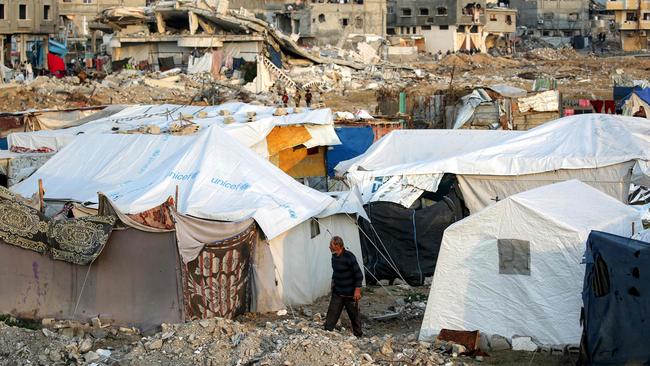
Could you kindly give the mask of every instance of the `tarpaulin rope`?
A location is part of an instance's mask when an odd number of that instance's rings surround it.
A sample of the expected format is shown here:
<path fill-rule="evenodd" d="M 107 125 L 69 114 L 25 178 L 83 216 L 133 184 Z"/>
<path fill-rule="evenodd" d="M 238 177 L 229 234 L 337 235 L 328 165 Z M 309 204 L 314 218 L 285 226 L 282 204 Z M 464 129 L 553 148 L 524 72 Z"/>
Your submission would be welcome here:
<path fill-rule="evenodd" d="M 415 210 L 413 210 L 412 213 L 413 232 L 413 236 L 416 254 L 416 258 L 418 270 L 420 275 L 420 283 L 424 282 L 423 281 L 423 278 L 420 264 L 419 251 L 417 239 L 417 232 L 415 216 Z"/>

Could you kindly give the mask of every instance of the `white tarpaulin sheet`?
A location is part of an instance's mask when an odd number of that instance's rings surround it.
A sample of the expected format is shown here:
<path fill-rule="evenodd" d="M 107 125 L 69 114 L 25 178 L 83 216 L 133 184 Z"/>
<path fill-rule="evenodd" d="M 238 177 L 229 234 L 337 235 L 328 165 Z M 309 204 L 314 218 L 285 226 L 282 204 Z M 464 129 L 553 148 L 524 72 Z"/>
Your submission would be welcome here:
<path fill-rule="evenodd" d="M 36 149 L 44 147 L 57 151 L 75 139 L 78 135 L 110 134 L 122 131 L 135 130 L 143 126 L 154 125 L 165 131 L 182 116 L 191 117 L 191 121 L 203 128 L 216 124 L 225 128 L 244 144 L 250 147 L 263 141 L 268 133 L 276 126 L 297 125 L 309 125 L 313 127 L 314 141 L 306 141 L 313 146 L 332 145 L 341 144 L 334 130 L 332 113 L 330 109 L 305 110 L 299 113 L 292 113 L 282 116 L 273 116 L 276 108 L 236 102 L 209 107 L 170 105 L 172 104 L 132 106 L 110 116 L 89 122 L 77 127 L 59 130 L 15 133 L 8 135 L 8 141 L 9 147 L 15 146 Z M 255 112 L 255 122 L 247 122 L 249 112 Z M 235 123 L 226 123 L 230 118 L 234 119 Z M 224 116 L 222 111 L 227 111 Z M 242 139 L 242 134 L 247 136 Z"/>
<path fill-rule="evenodd" d="M 456 118 L 454 124 L 453 129 L 458 129 L 462 127 L 474 114 L 476 108 L 482 103 L 491 101 L 491 99 L 483 89 L 476 89 L 469 94 L 462 97 L 459 103 L 460 105 L 457 109 Z"/>
<path fill-rule="evenodd" d="M 213 53 L 209 52 L 204 54 L 204 55 L 200 57 L 196 57 L 190 56 L 188 64 L 187 73 L 190 74 L 196 74 L 205 72 L 210 73 L 212 68 L 212 54 Z"/>
<path fill-rule="evenodd" d="M 601 114 L 585 114 L 558 119 L 526 132 L 454 130 L 401 130 L 393 131 L 374 144 L 361 156 L 338 164 L 336 170 L 338 175 L 345 174 L 351 185 L 359 185 L 362 192 L 367 192 L 366 185 L 375 184 L 375 177 L 430 175 L 433 179 L 445 173 L 453 173 L 458 175 L 511 176 L 549 172 L 564 169 L 577 169 L 598 168 L 631 161 L 636 163 L 632 182 L 639 182 L 648 179 L 650 155 L 650 126 L 645 119 Z M 370 198 L 364 194 L 364 203 Z"/>
<path fill-rule="evenodd" d="M 159 205 L 169 197 L 174 197 L 177 186 L 179 191 L 178 209 L 180 213 L 213 220 L 238 221 L 253 217 L 268 237 L 272 238 L 321 212 L 334 201 L 331 197 L 302 185 L 234 139 L 220 127 L 212 126 L 197 135 L 187 137 L 162 135 L 89 135 L 74 141 L 63 149 L 28 179 L 11 189 L 29 198 L 38 188 L 38 179 L 42 179 L 45 187 L 45 198 L 69 199 L 81 202 L 97 202 L 97 192 L 102 192 L 123 212 L 132 214 L 141 212 Z"/>
<path fill-rule="evenodd" d="M 515 335 L 532 336 L 543 344 L 578 344 L 581 338 L 580 311 L 582 304 L 581 297 L 585 267 L 581 263 L 587 238 L 591 230 L 598 230 L 628 237 L 632 235 L 633 222 L 639 227 L 639 216 L 636 210 L 578 181 L 574 180 L 546 186 L 515 195 L 464 219 L 447 228 L 444 234 L 420 334 L 420 339 L 429 339 L 444 329 L 473 330 L 510 337 Z"/>

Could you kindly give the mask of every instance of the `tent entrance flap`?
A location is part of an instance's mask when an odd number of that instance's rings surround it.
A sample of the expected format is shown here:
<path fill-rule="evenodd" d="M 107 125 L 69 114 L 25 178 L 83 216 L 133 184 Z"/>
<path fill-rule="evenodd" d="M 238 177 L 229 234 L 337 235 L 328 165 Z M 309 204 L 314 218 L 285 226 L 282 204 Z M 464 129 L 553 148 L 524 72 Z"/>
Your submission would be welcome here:
<path fill-rule="evenodd" d="M 462 204 L 453 189 L 448 196 L 428 207 L 417 209 L 408 209 L 398 204 L 390 202 L 373 202 L 365 206 L 366 210 L 372 222 L 359 219 L 360 230 L 367 235 L 360 234 L 366 272 L 366 279 L 371 283 L 382 279 L 392 280 L 402 277 L 412 286 L 423 285 L 425 277 L 433 276 L 444 230 L 454 222 L 462 218 Z M 401 273 L 396 273 L 395 268 Z"/>

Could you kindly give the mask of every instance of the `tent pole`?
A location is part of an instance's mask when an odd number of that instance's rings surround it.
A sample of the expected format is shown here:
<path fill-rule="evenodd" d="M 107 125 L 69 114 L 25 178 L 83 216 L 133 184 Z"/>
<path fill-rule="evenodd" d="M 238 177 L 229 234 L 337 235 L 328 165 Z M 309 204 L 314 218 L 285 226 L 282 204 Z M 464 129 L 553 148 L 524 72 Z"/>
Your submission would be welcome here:
<path fill-rule="evenodd" d="M 178 185 L 176 185 L 175 190 L 175 192 L 174 207 L 176 211 L 178 209 L 178 205 L 179 189 Z"/>
<path fill-rule="evenodd" d="M 44 211 L 44 194 L 43 183 L 42 179 L 39 179 L 38 182 L 38 188 L 39 200 L 39 204 L 40 212 L 43 213 Z"/>

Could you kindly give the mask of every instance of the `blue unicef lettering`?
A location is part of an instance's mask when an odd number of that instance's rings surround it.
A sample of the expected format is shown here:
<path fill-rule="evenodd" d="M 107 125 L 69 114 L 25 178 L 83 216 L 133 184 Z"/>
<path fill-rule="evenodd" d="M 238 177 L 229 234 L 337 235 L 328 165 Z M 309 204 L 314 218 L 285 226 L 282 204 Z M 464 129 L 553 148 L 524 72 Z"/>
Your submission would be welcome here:
<path fill-rule="evenodd" d="M 382 177 L 375 177 L 374 181 L 372 186 L 371 193 L 374 193 L 383 185 L 384 181 L 383 182 L 384 178 Z"/>
<path fill-rule="evenodd" d="M 156 149 L 150 156 L 147 161 L 141 168 L 139 171 L 140 174 L 144 173 L 149 167 L 154 160 L 159 156 L 160 156 L 160 149 Z"/>
<path fill-rule="evenodd" d="M 230 182 L 230 181 L 215 177 L 211 179 L 211 183 L 231 190 L 236 191 L 242 192 L 247 190 L 252 187 L 251 186 L 248 182 L 244 182 L 236 183 Z"/>
<path fill-rule="evenodd" d="M 177 172 L 171 171 L 168 176 L 169 177 L 174 180 L 183 181 L 195 180 L 199 173 L 198 171 L 185 174 Z"/>
<path fill-rule="evenodd" d="M 286 204 L 281 204 L 280 207 L 285 208 L 288 212 L 290 216 L 292 219 L 296 219 L 297 217 L 297 216 L 296 212 L 292 209 L 290 205 Z"/>

